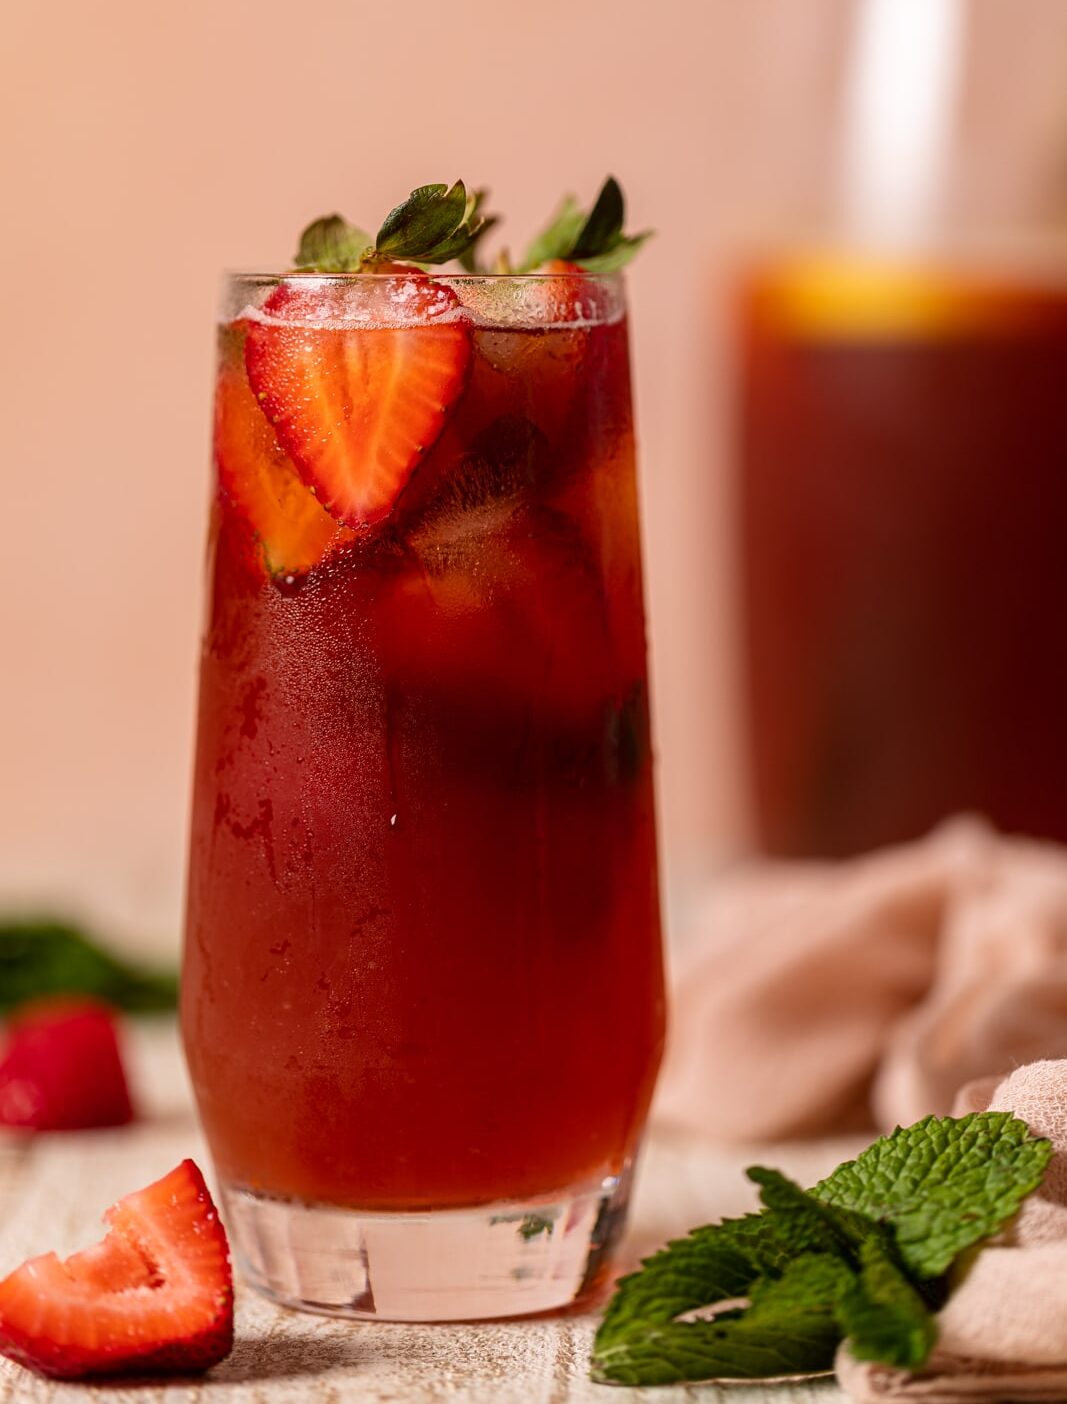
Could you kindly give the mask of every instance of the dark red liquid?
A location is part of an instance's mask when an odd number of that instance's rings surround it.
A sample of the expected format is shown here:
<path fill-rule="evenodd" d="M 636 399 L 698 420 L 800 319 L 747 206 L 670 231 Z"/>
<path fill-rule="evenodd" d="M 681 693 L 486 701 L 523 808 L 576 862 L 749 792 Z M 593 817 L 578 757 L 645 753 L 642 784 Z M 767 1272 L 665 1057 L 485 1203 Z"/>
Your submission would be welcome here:
<path fill-rule="evenodd" d="M 754 281 L 746 303 L 742 463 L 745 637 L 752 769 L 760 837 L 767 849 L 789 855 L 843 855 L 921 834 L 946 815 L 961 810 L 981 811 L 1006 830 L 1067 839 L 1067 652 L 1061 642 L 1067 610 L 1067 295 L 1055 289 L 889 270 L 868 275 L 858 289 L 834 285 L 798 302 L 788 269 Z"/>
<path fill-rule="evenodd" d="M 216 508 L 202 668 L 183 1002 L 185 1041 L 203 1121 L 221 1175 L 255 1190 L 369 1208 L 462 1205 L 550 1192 L 619 1171 L 636 1146 L 659 1058 L 663 1019 L 646 673 L 625 323 L 539 331 L 476 329 L 472 377 L 441 438 L 399 500 L 395 521 L 293 582 L 269 580 L 255 558 L 244 523 L 220 500 Z M 240 365 L 239 336 L 223 332 L 223 364 Z"/>

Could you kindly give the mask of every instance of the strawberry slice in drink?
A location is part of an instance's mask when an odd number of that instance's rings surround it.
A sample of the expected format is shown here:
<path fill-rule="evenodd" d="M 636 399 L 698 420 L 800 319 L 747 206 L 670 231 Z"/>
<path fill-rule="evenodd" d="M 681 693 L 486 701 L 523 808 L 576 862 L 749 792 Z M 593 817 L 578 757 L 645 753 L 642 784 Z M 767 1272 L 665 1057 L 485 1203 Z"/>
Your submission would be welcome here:
<path fill-rule="evenodd" d="M 266 568 L 273 575 L 300 574 L 316 566 L 332 549 L 352 541 L 354 533 L 338 525 L 299 476 L 293 464 L 283 450 L 248 383 L 243 361 L 224 354 L 217 382 L 215 407 L 214 452 L 220 487 L 225 498 L 234 505 L 255 533 Z M 227 335 L 240 331 L 240 324 Z"/>
<path fill-rule="evenodd" d="M 226 1357 L 233 1345 L 233 1291 L 227 1239 L 204 1179 L 193 1161 L 187 1159 L 162 1179 L 118 1201 L 105 1215 L 111 1230 L 101 1243 L 61 1261 L 53 1252 L 27 1261 L 0 1282 L 0 1352 L 42 1374 L 63 1380 L 133 1373 L 184 1373 L 206 1369 Z"/>
<path fill-rule="evenodd" d="M 354 290 L 343 282 L 319 278 L 291 279 L 277 286 L 263 308 L 264 318 L 249 325 L 244 355 L 251 387 L 299 474 L 331 516 L 350 527 L 367 527 L 387 517 L 417 466 L 439 435 L 451 408 L 464 389 L 471 355 L 469 324 L 459 315 L 459 300 L 448 286 L 415 272 L 369 276 Z"/>

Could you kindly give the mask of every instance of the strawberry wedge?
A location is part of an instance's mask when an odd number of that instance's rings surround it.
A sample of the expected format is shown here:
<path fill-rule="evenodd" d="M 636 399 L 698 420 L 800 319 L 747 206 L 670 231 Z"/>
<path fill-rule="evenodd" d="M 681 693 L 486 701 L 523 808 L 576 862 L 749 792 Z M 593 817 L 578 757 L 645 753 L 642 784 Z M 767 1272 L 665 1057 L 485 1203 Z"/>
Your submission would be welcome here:
<path fill-rule="evenodd" d="M 21 1006 L 11 1015 L 0 1055 L 0 1125 L 28 1131 L 68 1131 L 122 1125 L 132 1120 L 134 1113 L 121 1056 L 113 1013 L 107 1006 L 94 1000 L 55 996 Z"/>
<path fill-rule="evenodd" d="M 325 510 L 313 492 L 309 490 L 280 445 L 248 383 L 242 364 L 223 363 L 216 388 L 214 439 L 215 460 L 222 492 L 244 517 L 258 541 L 264 562 L 271 575 L 302 573 L 319 564 L 331 549 L 353 539 L 353 533 L 340 526 Z"/>
<path fill-rule="evenodd" d="M 470 327 L 456 314 L 460 303 L 451 289 L 421 274 L 374 276 L 383 316 L 378 324 L 352 326 L 331 315 L 339 288 L 320 279 L 292 279 L 279 284 L 263 308 L 264 319 L 250 322 L 244 350 L 249 382 L 280 443 L 303 480 L 334 519 L 352 528 L 371 525 L 386 518 L 420 461 L 439 436 L 451 408 L 464 389 L 471 355 Z"/>
<path fill-rule="evenodd" d="M 118 1201 L 105 1216 L 111 1230 L 101 1243 L 61 1261 L 53 1252 L 27 1261 L 0 1282 L 0 1353 L 44 1375 L 64 1380 L 124 1374 L 183 1373 L 204 1370 L 226 1357 L 233 1345 L 233 1293 L 227 1239 L 203 1177 L 193 1161 L 187 1159 L 162 1179 Z"/>

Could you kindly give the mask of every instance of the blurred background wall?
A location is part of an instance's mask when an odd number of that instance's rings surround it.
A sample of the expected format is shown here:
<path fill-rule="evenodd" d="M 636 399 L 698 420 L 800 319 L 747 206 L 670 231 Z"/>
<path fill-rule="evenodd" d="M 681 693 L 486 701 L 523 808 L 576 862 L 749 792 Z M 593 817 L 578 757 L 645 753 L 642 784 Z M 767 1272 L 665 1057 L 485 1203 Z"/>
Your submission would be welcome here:
<path fill-rule="evenodd" d="M 667 891 L 676 908 L 698 877 L 745 848 L 750 835 L 740 737 L 727 310 L 733 266 L 748 242 L 818 226 L 832 208 L 839 161 L 843 67 L 860 5 L 849 0 L 669 0 L 579 6 L 559 0 L 528 6 L 461 0 L 449 9 L 415 0 L 393 13 L 357 0 L 323 0 L 309 11 L 275 1 L 187 0 L 179 6 L 62 3 L 10 10 L 0 72 L 4 157 L 2 401 L 5 544 L 0 557 L 0 900 L 76 911 L 129 938 L 172 950 L 178 942 L 199 615 L 215 302 L 220 268 L 283 266 L 304 221 L 333 209 L 372 222 L 417 183 L 457 178 L 489 184 L 517 242 L 571 189 L 589 199 L 608 170 L 625 184 L 634 225 L 660 231 L 631 273 Z M 1061 0 L 966 0 L 969 54 L 943 199 L 957 221 L 994 221 L 1061 209 L 1067 157 L 1067 8 Z"/>

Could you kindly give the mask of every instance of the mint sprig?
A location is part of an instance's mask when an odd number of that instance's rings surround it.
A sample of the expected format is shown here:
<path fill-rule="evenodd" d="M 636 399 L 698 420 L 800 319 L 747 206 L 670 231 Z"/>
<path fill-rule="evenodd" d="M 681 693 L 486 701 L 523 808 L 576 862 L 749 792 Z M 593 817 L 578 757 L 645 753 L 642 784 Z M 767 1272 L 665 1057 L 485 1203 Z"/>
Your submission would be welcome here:
<path fill-rule="evenodd" d="M 484 213 L 485 189 L 468 190 L 462 180 L 453 183 L 419 186 L 387 215 L 375 237 L 337 213 L 313 221 L 301 234 L 293 265 L 299 270 L 326 273 L 371 272 L 387 263 L 409 263 L 419 267 L 441 266 L 456 260 L 466 272 L 484 272 L 479 249 L 484 238 L 499 221 L 497 216 Z M 547 227 L 533 240 L 518 268 L 512 271 L 506 252 L 498 255 L 493 268 L 501 272 L 531 272 L 558 258 L 592 272 L 610 272 L 625 266 L 651 233 L 624 234 L 625 202 L 619 183 L 611 176 L 604 183 L 591 209 L 586 213 L 572 195 L 567 197 Z"/>
<path fill-rule="evenodd" d="M 620 1281 L 595 1338 L 592 1363 L 593 1379 L 636 1385 L 817 1373 L 831 1369 L 837 1345 L 846 1337 L 856 1357 L 914 1370 L 922 1366 L 937 1336 L 933 1313 L 947 1293 L 946 1273 L 960 1255 L 1003 1227 L 1042 1179 L 1053 1149 L 1009 1113 L 980 1113 L 957 1119 L 931 1117 L 878 1141 L 809 1191 L 774 1170 L 755 1166 L 747 1173 L 761 1187 L 762 1212 L 698 1229 L 645 1261 L 640 1271 Z M 678 1319 L 711 1309 L 712 1319 Z"/>
<path fill-rule="evenodd" d="M 603 1326 L 595 1344 L 593 1378 L 600 1381 L 645 1386 L 715 1379 L 731 1380 L 822 1373 L 832 1359 L 841 1332 L 833 1311 L 836 1302 L 848 1288 L 852 1279 L 848 1268 L 828 1254 L 800 1254 L 785 1265 L 779 1276 L 752 1279 L 745 1292 L 750 1304 L 744 1309 L 727 1309 L 713 1320 L 674 1321 L 652 1324 L 623 1338 L 602 1338 Z"/>
<path fill-rule="evenodd" d="M 861 1247 L 859 1274 L 836 1301 L 836 1317 L 843 1335 L 851 1341 L 851 1349 L 858 1359 L 884 1363 L 901 1368 L 915 1370 L 924 1364 L 936 1340 L 936 1326 L 929 1305 L 910 1280 L 891 1247 L 872 1234 Z"/>

